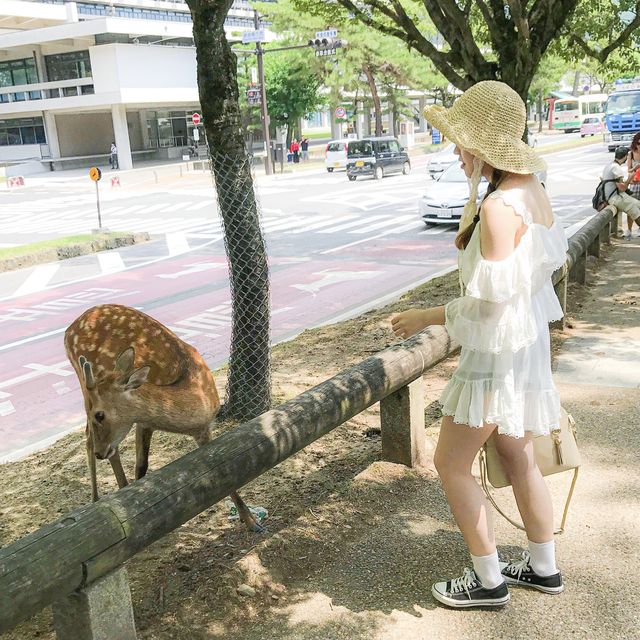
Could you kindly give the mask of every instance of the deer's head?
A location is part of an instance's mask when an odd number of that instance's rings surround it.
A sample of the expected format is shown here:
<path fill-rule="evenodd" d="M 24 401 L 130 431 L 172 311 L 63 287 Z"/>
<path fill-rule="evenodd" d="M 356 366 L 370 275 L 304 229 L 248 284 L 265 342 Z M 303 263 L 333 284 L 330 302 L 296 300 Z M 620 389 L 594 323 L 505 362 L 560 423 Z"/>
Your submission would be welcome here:
<path fill-rule="evenodd" d="M 87 414 L 87 428 L 92 439 L 94 452 L 97 459 L 107 459 L 113 455 L 138 418 L 140 411 L 140 400 L 137 390 L 146 382 L 150 369 L 149 365 L 134 369 L 134 348 L 128 347 L 116 359 L 114 371 L 107 373 L 99 378 L 95 377 L 91 364 L 84 356 L 80 356 L 78 361 L 86 390 L 85 407 Z"/>

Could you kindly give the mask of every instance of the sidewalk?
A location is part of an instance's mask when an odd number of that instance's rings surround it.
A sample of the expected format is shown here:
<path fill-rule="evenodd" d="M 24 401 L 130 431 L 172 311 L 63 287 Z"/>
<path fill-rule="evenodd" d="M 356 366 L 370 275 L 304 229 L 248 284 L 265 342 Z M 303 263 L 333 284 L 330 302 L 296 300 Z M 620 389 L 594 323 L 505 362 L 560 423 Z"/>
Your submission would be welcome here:
<path fill-rule="evenodd" d="M 637 604 L 640 531 L 638 526 L 640 425 L 638 386 L 640 382 L 640 295 L 638 287 L 640 240 L 617 242 L 590 274 L 588 287 L 574 289 L 566 334 L 555 335 L 557 378 L 564 405 L 577 419 L 583 463 L 565 534 L 557 538 L 558 557 L 568 588 L 559 597 L 513 588 L 511 603 L 502 611 L 452 611 L 435 603 L 429 592 L 433 581 L 458 575 L 470 562 L 460 535 L 450 515 L 440 485 L 432 473 L 422 476 L 392 464 L 376 462 L 354 479 L 343 495 L 329 497 L 332 504 L 299 519 L 295 526 L 270 537 L 241 561 L 239 579 L 255 586 L 257 594 L 242 611 L 242 603 L 225 619 L 197 608 L 196 598 L 186 604 L 193 622 L 176 635 L 166 617 L 140 636 L 153 639 L 199 637 L 239 640 L 251 637 L 263 640 L 541 640 L 545 639 L 634 640 L 640 637 L 640 609 Z M 518 556 L 526 544 L 524 535 L 496 517 L 499 552 L 510 559 Z M 550 482 L 557 513 L 565 496 L 569 478 L 555 476 Z M 351 521 L 340 517 L 340 503 L 352 503 L 360 515 Z M 428 374 L 428 402 L 437 399 L 441 382 Z M 497 493 L 498 500 L 514 511 L 508 489 Z"/>

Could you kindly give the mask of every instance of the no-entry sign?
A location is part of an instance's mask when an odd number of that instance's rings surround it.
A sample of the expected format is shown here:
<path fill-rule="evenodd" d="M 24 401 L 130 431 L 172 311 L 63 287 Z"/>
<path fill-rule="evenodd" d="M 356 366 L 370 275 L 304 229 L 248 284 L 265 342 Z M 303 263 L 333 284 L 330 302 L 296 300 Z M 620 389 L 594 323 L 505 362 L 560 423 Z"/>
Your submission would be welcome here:
<path fill-rule="evenodd" d="M 199 125 L 201 121 L 201 117 L 199 113 L 193 113 L 191 117 L 193 125 Z"/>

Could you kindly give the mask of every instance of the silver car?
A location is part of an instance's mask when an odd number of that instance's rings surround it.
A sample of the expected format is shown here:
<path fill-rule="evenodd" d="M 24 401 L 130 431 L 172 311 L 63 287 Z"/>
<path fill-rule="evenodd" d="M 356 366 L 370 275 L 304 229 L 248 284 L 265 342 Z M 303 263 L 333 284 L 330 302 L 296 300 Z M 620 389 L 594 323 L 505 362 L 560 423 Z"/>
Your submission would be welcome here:
<path fill-rule="evenodd" d="M 427 163 L 427 171 L 432 178 L 438 177 L 446 168 L 459 161 L 459 157 L 454 153 L 455 145 L 453 144 L 448 144 L 441 150 L 431 155 Z"/>
<path fill-rule="evenodd" d="M 419 201 L 419 212 L 426 224 L 458 224 L 461 218 L 464 206 L 468 200 L 470 195 L 468 179 L 460 165 L 456 163 L 449 166 L 432 182 L 427 182 L 427 190 L 425 194 Z M 483 177 L 479 186 L 478 195 L 480 201 L 485 194 L 489 185 L 488 181 Z"/>

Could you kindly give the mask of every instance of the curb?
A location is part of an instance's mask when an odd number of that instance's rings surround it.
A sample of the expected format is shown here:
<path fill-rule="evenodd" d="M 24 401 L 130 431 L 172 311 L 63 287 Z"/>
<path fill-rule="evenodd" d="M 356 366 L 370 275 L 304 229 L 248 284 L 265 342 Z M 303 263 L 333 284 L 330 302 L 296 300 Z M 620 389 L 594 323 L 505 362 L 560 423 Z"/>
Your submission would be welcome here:
<path fill-rule="evenodd" d="M 149 241 L 151 236 L 146 232 L 138 232 L 106 237 L 101 237 L 83 242 L 70 244 L 66 246 L 36 250 L 34 252 L 0 260 L 0 273 L 31 267 L 36 265 L 64 260 L 80 256 L 123 247 Z"/>

